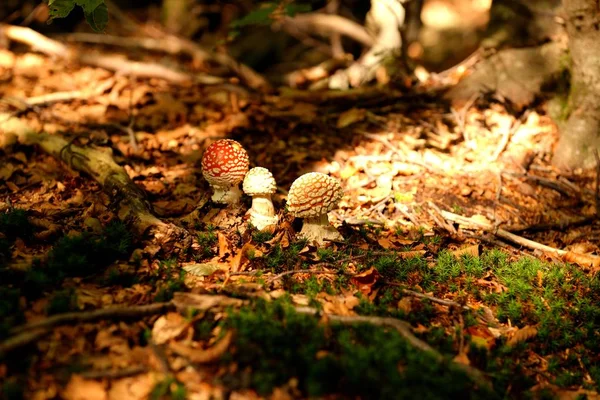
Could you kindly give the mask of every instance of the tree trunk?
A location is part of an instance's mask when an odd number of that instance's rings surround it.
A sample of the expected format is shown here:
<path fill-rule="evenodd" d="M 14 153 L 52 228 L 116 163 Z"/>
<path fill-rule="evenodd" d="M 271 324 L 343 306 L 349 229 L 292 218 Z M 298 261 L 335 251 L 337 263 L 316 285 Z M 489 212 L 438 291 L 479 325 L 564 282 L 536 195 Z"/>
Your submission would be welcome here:
<path fill-rule="evenodd" d="M 569 36 L 569 46 L 572 63 L 571 74 L 571 83 L 568 108 L 570 112 L 568 118 L 560 129 L 561 135 L 553 159 L 554 165 L 560 168 L 568 169 L 593 166 L 595 162 L 594 151 L 600 148 L 600 5 L 597 0 L 562 0 L 565 11 L 567 32 Z"/>

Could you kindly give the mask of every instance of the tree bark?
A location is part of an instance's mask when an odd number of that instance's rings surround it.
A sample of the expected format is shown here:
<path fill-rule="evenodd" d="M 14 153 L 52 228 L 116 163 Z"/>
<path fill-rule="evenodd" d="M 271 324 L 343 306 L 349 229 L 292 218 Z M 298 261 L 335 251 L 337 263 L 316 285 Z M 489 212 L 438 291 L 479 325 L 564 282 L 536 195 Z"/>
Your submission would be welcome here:
<path fill-rule="evenodd" d="M 572 64 L 571 71 L 571 84 L 568 103 L 569 114 L 567 120 L 561 127 L 560 138 L 554 154 L 553 162 L 555 166 L 563 169 L 584 168 L 595 165 L 594 151 L 600 148 L 600 3 L 596 0 L 562 0 L 566 17 L 566 26 L 569 37 L 569 47 Z"/>

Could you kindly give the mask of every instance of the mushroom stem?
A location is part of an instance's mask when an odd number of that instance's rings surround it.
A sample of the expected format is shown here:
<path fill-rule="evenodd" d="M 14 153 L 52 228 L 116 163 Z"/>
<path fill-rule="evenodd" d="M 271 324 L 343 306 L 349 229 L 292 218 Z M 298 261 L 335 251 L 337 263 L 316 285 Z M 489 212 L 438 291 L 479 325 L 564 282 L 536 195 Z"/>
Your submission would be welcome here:
<path fill-rule="evenodd" d="M 319 216 L 307 218 L 304 219 L 303 226 L 299 234 L 300 237 L 307 239 L 311 242 L 317 242 L 317 245 L 322 245 L 325 243 L 325 239 L 334 240 L 343 240 L 342 235 L 338 232 L 336 228 L 330 225 L 327 214 L 323 214 Z"/>
<path fill-rule="evenodd" d="M 252 198 L 252 202 L 250 211 L 254 213 L 266 216 L 275 216 L 275 210 L 270 195 L 254 195 Z"/>
<path fill-rule="evenodd" d="M 252 205 L 248 212 L 250 219 L 250 223 L 259 230 L 262 230 L 269 226 L 276 225 L 280 219 L 275 215 L 275 210 L 270 195 L 254 195 L 252 198 Z"/>
<path fill-rule="evenodd" d="M 242 194 L 241 189 L 237 186 L 216 186 L 216 185 L 212 187 L 214 192 L 211 198 L 213 202 L 217 203 L 228 204 L 235 204 L 239 202 L 241 198 Z"/>

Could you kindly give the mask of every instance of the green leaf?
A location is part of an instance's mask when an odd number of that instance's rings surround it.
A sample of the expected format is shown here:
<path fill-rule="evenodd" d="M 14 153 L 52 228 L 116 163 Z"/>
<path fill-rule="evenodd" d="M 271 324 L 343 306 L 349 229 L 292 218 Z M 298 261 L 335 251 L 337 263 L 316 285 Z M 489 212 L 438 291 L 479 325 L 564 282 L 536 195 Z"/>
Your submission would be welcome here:
<path fill-rule="evenodd" d="M 103 0 L 49 0 L 49 23 L 56 18 L 64 18 L 68 16 L 70 12 L 74 9 L 75 5 L 82 7 L 86 20 L 94 31 L 99 32 L 104 30 L 108 22 L 108 9 Z"/>
<path fill-rule="evenodd" d="M 252 11 L 243 17 L 234 21 L 229 25 L 233 28 L 237 28 L 250 25 L 268 25 L 272 22 L 271 19 L 271 14 L 276 10 L 277 6 L 276 4 L 270 4 L 268 3 L 253 11 Z"/>
<path fill-rule="evenodd" d="M 306 12 L 308 12 L 312 10 L 312 8 L 310 4 L 289 4 L 284 7 L 284 11 L 285 15 L 292 17 L 299 13 Z"/>
<path fill-rule="evenodd" d="M 55 18 L 63 18 L 69 15 L 70 12 L 74 9 L 75 5 L 74 0 L 49 0 L 49 17 L 50 17 L 48 22 L 51 22 Z"/>
<path fill-rule="evenodd" d="M 99 32 L 104 31 L 108 23 L 108 10 L 107 5 L 103 3 L 96 7 L 93 12 L 89 13 L 85 13 L 86 20 L 91 27 L 94 31 Z"/>
<path fill-rule="evenodd" d="M 76 4 L 82 7 L 85 14 L 93 14 L 97 8 L 104 4 L 105 7 L 104 0 L 74 0 Z"/>

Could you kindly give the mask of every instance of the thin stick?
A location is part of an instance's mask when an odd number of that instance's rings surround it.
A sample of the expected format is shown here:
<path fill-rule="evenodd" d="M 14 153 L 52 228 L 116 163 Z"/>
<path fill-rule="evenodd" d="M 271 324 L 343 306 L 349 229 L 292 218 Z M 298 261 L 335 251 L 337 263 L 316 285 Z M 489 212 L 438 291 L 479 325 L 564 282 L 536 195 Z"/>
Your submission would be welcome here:
<path fill-rule="evenodd" d="M 403 288 L 404 285 L 398 283 L 392 282 L 387 282 L 387 281 L 383 284 L 390 286 L 399 287 L 401 292 L 414 297 L 426 299 L 432 302 L 443 305 L 451 307 L 461 308 L 467 310 L 471 309 L 467 306 L 462 305 L 459 303 L 451 300 L 441 299 L 436 297 L 421 293 L 411 290 Z"/>
<path fill-rule="evenodd" d="M 195 82 L 205 84 L 215 84 L 224 82 L 222 78 L 214 77 L 204 74 L 190 74 L 173 69 L 160 64 L 131 61 L 119 56 L 84 53 L 69 49 L 66 45 L 45 36 L 27 27 L 0 25 L 0 32 L 4 33 L 8 39 L 28 45 L 33 49 L 45 54 L 69 61 L 75 61 L 84 64 L 98 67 L 123 74 L 149 78 L 160 78 L 178 84 Z"/>
<path fill-rule="evenodd" d="M 14 328 L 11 331 L 12 336 L 0 344 L 0 357 L 8 352 L 33 342 L 39 339 L 49 332 L 54 327 L 60 325 L 77 322 L 77 323 L 88 322 L 105 319 L 123 319 L 140 318 L 163 313 L 175 309 L 175 303 L 170 302 L 138 306 L 120 307 L 114 307 L 84 312 L 75 312 L 60 314 L 51 317 Z"/>
<path fill-rule="evenodd" d="M 410 324 L 405 321 L 393 318 L 370 316 L 344 316 L 324 313 L 320 314 L 330 321 L 339 323 L 345 325 L 351 325 L 363 323 L 376 326 L 393 328 L 411 345 L 417 349 L 432 354 L 437 361 L 441 362 L 445 361 L 444 356 L 428 344 L 415 336 L 412 332 Z M 482 372 L 470 366 L 458 363 L 453 363 L 452 365 L 463 371 L 476 383 L 482 387 L 490 388 L 491 384 L 483 374 Z M 307 307 L 297 307 L 296 311 L 301 314 L 310 315 L 319 315 L 319 311 L 313 308 Z"/>

